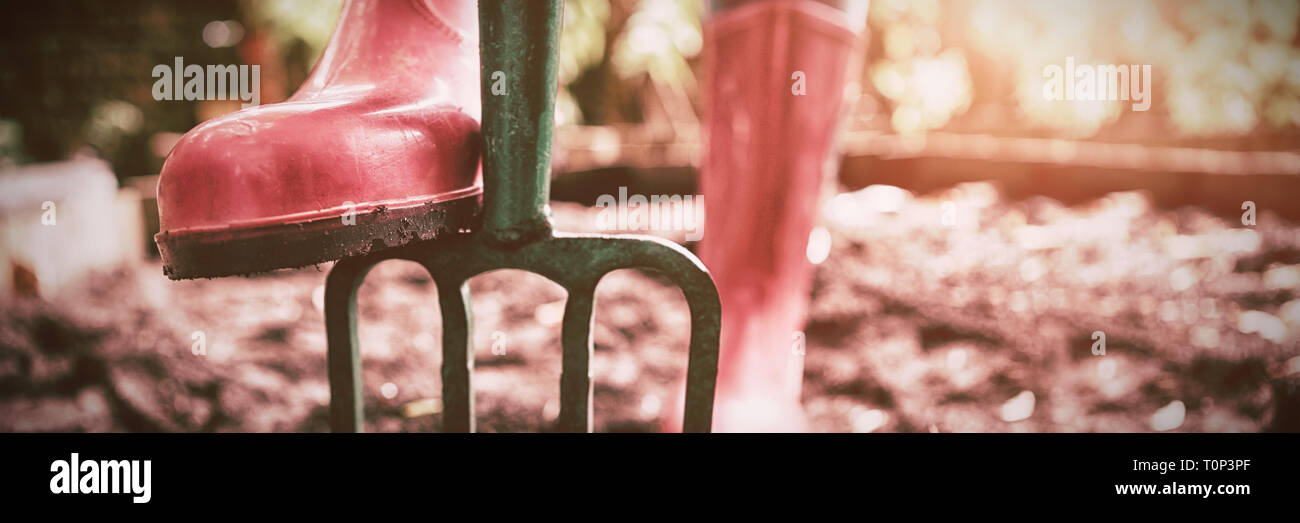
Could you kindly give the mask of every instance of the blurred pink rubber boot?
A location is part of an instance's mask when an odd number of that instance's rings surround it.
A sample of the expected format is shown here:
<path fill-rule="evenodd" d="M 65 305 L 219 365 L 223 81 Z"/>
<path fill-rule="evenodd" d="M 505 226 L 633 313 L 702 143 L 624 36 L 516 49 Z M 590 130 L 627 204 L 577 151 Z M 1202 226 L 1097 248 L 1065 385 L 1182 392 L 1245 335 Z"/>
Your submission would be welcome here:
<path fill-rule="evenodd" d="M 715 279 L 722 303 L 721 347 L 713 426 L 716 432 L 790 432 L 808 429 L 799 400 L 802 371 L 802 329 L 812 269 L 805 252 L 813 224 L 827 157 L 839 115 L 851 56 L 855 55 L 857 39 L 844 12 L 814 1 L 776 1 L 750 3 L 715 14 L 705 28 L 707 152 L 701 174 L 701 190 L 708 208 L 700 256 Z M 669 415 L 665 428 L 672 430 L 680 416 Z"/>

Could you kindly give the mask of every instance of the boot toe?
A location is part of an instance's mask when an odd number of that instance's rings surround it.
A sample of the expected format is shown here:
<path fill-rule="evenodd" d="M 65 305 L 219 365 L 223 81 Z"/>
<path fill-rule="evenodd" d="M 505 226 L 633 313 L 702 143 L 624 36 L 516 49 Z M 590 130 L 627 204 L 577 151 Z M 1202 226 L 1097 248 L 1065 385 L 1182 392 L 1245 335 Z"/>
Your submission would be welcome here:
<path fill-rule="evenodd" d="M 478 192 L 478 123 L 463 113 L 449 108 L 433 108 L 413 113 L 387 114 L 382 110 L 359 112 L 315 102 L 298 102 L 249 109 L 204 123 L 186 134 L 176 145 L 161 171 L 158 193 L 161 229 L 173 233 L 258 226 L 340 216 L 348 211 L 363 212 L 382 206 L 417 205 Z"/>

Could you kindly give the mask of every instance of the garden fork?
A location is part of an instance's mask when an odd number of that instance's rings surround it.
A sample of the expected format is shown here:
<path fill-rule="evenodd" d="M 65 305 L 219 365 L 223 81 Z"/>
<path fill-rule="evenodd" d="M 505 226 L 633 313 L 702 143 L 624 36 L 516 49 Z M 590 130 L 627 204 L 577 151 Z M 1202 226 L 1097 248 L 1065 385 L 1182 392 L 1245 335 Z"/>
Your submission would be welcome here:
<path fill-rule="evenodd" d="M 702 263 L 682 246 L 656 237 L 566 234 L 552 231 L 549 215 L 549 173 L 557 73 L 557 52 L 563 0 L 495 0 L 479 2 L 481 63 L 484 196 L 482 225 L 479 230 L 445 239 L 427 240 L 338 261 L 328 275 L 325 294 L 331 429 L 336 432 L 361 432 L 363 425 L 361 361 L 356 332 L 356 293 L 370 267 L 387 259 L 404 259 L 420 263 L 435 281 L 442 315 L 442 428 L 450 433 L 475 431 L 474 401 L 471 385 L 474 357 L 471 342 L 471 310 L 467 279 L 495 269 L 518 269 L 538 273 L 565 288 L 568 294 L 562 331 L 562 366 L 558 428 L 567 432 L 591 432 L 592 386 L 589 365 L 593 349 L 591 334 L 594 294 L 597 283 L 610 271 L 627 268 L 656 269 L 681 288 L 692 313 L 683 425 L 686 432 L 710 432 L 720 333 L 720 302 L 714 283 Z M 494 96 L 490 87 L 505 81 L 506 93 Z"/>

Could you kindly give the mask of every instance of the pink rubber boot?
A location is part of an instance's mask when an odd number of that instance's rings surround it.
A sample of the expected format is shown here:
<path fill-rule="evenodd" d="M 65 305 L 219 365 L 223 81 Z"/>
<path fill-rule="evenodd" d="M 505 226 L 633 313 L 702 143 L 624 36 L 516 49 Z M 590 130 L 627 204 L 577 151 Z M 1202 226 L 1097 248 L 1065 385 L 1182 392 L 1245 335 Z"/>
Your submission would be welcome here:
<path fill-rule="evenodd" d="M 824 167 L 840 113 L 851 58 L 857 54 L 857 38 L 843 11 L 817 2 L 777 0 L 750 3 L 715 14 L 705 27 L 707 153 L 701 173 L 701 189 L 708 209 L 700 255 L 716 281 L 722 303 L 721 346 L 713 428 L 717 432 L 783 432 L 808 430 L 799 399 L 803 355 L 794 346 L 804 321 L 811 266 L 805 255 L 824 175 Z"/>
<path fill-rule="evenodd" d="M 174 279 L 234 275 L 313 264 L 403 244 L 471 226 L 482 190 L 479 174 L 479 81 L 476 4 L 462 0 L 348 0 L 321 59 L 300 89 L 286 102 L 247 108 L 200 124 L 182 137 L 165 161 L 157 190 L 161 231 L 156 237 L 167 274 Z"/>

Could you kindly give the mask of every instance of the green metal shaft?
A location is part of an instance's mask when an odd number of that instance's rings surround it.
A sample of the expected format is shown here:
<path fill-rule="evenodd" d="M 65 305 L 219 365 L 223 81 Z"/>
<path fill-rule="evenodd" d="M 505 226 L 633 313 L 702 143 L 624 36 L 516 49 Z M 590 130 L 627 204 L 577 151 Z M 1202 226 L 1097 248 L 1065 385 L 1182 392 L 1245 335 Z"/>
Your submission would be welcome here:
<path fill-rule="evenodd" d="M 548 207 L 550 163 L 558 64 L 559 33 L 562 21 L 562 0 L 484 0 L 479 2 L 481 64 L 484 196 L 484 231 L 490 240 L 501 244 L 512 245 L 542 236 L 551 230 Z"/>

